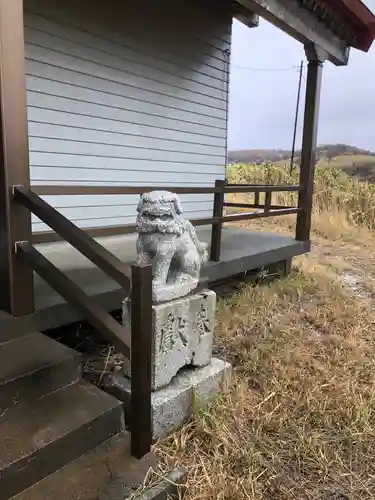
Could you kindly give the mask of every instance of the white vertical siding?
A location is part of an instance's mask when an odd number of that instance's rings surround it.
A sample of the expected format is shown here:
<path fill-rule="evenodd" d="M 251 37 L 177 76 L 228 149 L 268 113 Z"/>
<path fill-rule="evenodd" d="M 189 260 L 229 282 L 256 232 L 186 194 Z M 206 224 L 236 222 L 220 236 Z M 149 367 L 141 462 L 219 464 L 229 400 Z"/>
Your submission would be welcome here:
<path fill-rule="evenodd" d="M 25 0 L 25 35 L 31 184 L 128 185 L 173 185 L 210 186 L 225 176 L 230 38 L 231 34 L 231 13 L 193 0 L 165 0 L 161 2 L 143 0 L 132 5 L 114 0 L 86 2 L 51 0 Z M 109 226 L 134 222 L 137 196 L 62 196 L 45 198 L 55 207 L 81 227 Z M 204 217 L 212 214 L 212 197 L 208 195 L 187 195 L 182 197 L 187 217 Z M 36 218 L 33 223 L 34 232 L 48 229 Z"/>

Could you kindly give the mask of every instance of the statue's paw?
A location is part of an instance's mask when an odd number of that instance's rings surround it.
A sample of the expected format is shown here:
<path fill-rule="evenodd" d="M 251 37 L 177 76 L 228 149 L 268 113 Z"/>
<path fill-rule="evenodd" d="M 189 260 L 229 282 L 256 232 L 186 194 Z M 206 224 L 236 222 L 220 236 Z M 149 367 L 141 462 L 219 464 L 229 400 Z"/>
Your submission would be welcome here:
<path fill-rule="evenodd" d="M 206 249 L 204 251 L 200 251 L 199 253 L 201 260 L 201 261 L 203 264 L 207 262 L 208 260 L 208 253 Z"/>
<path fill-rule="evenodd" d="M 194 279 L 189 275 L 180 275 L 174 282 L 169 284 L 156 287 L 153 286 L 152 293 L 153 302 L 157 303 L 164 302 L 176 299 L 185 296 L 197 287 L 198 283 L 198 279 Z"/>
<path fill-rule="evenodd" d="M 208 247 L 208 244 L 204 242 L 199 242 L 199 251 L 202 252 L 207 251 Z"/>

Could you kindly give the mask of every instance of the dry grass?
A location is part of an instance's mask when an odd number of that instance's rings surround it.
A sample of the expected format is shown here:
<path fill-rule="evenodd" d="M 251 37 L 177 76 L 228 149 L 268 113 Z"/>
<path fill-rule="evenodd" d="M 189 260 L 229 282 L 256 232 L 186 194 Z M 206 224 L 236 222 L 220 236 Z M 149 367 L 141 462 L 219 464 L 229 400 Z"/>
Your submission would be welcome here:
<path fill-rule="evenodd" d="M 317 212 L 321 213 L 342 212 L 351 224 L 359 225 L 370 229 L 375 230 L 375 185 L 367 182 L 360 182 L 336 167 L 325 164 L 321 164 L 316 167 L 314 205 Z M 239 164 L 230 166 L 228 170 L 229 181 L 236 183 L 260 184 L 279 183 L 298 185 L 299 181 L 299 171 L 297 167 L 291 174 L 286 166 L 268 164 L 264 166 Z M 281 193 L 275 201 L 285 205 L 295 205 L 297 196 L 293 193 Z M 239 195 L 234 199 L 251 200 L 250 196 Z"/>
<path fill-rule="evenodd" d="M 337 210 L 331 213 L 317 212 L 314 217 L 314 251 L 309 255 L 297 259 L 292 274 L 286 279 L 264 286 L 246 287 L 232 299 L 220 302 L 216 340 L 219 349 L 234 365 L 233 381 L 229 390 L 222 393 L 208 409 L 197 409 L 195 419 L 180 431 L 156 447 L 166 466 L 184 464 L 189 470 L 187 499 L 250 500 L 366 500 L 375 498 L 375 312 L 372 302 L 375 278 L 375 235 L 368 229 L 350 224 L 344 211 Z M 288 232 L 291 226 L 290 219 L 257 222 L 256 227 Z"/>

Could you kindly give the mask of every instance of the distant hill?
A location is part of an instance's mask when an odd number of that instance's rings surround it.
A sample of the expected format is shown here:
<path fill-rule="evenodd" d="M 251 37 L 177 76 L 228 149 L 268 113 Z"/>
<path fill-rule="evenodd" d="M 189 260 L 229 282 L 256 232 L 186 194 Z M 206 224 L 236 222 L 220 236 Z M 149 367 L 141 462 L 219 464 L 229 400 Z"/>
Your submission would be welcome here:
<path fill-rule="evenodd" d="M 340 168 L 345 172 L 355 178 L 362 181 L 367 181 L 375 184 L 375 155 L 371 156 L 370 155 L 356 154 L 346 154 L 337 156 L 327 161 L 327 168 L 334 166 Z"/>
<path fill-rule="evenodd" d="M 244 150 L 228 151 L 228 159 L 229 163 L 241 162 L 246 163 L 256 163 L 258 164 L 266 162 L 274 162 L 288 159 L 291 155 L 291 151 L 279 150 L 274 150 L 260 149 L 258 150 L 255 149 L 251 150 Z"/>
<path fill-rule="evenodd" d="M 228 159 L 229 163 L 243 162 L 244 163 L 253 163 L 276 162 L 290 159 L 291 155 L 291 151 L 278 149 L 273 150 L 261 149 L 249 149 L 247 150 L 237 150 L 228 152 Z M 344 144 L 335 144 L 333 145 L 320 145 L 317 149 L 318 158 L 321 159 L 325 158 L 329 161 L 337 156 L 348 155 L 375 156 L 375 153 L 367 150 Z M 300 151 L 295 151 L 295 160 L 297 164 L 300 156 Z"/>
<path fill-rule="evenodd" d="M 243 162 L 244 163 L 256 163 L 258 164 L 266 162 L 274 162 L 288 159 L 291 155 L 291 151 L 282 150 L 252 149 L 247 150 L 237 150 L 228 152 L 228 159 L 229 163 Z"/>

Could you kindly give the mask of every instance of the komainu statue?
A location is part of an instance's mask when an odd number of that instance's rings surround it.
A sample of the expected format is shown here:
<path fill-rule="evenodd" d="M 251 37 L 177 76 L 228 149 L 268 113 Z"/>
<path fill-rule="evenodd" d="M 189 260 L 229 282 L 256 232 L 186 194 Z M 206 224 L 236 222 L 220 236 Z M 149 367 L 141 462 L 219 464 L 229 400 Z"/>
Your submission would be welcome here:
<path fill-rule="evenodd" d="M 138 213 L 136 225 L 138 234 L 137 247 L 137 259 L 139 263 L 153 263 L 153 302 L 162 302 L 186 295 L 197 287 L 199 281 L 202 264 L 208 260 L 207 245 L 199 241 L 192 223 L 182 217 L 183 212 L 179 198 L 175 193 L 164 191 L 153 191 L 141 195 L 137 209 Z"/>

